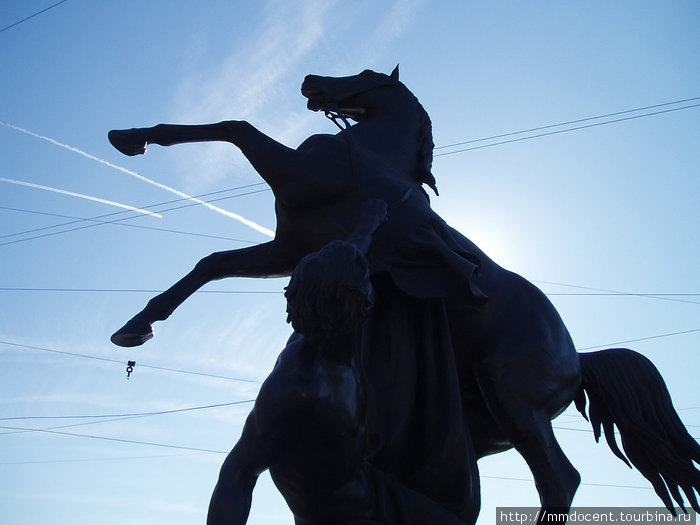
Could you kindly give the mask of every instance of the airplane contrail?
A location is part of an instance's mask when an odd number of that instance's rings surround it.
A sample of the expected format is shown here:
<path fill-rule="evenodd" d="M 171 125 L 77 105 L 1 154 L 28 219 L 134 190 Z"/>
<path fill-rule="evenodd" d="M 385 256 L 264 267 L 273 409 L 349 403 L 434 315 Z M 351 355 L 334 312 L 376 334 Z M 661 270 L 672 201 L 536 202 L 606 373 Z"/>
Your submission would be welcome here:
<path fill-rule="evenodd" d="M 128 205 L 117 202 L 96 197 L 70 191 L 23 181 L 1 177 L 0 176 L 0 181 L 4 182 L 43 190 L 93 201 L 118 207 L 158 218 L 163 218 L 160 214 L 150 211 Z"/>
<path fill-rule="evenodd" d="M 208 208 L 216 212 L 236 220 L 270 237 L 274 237 L 276 233 L 260 225 L 233 212 L 223 209 L 164 184 L 154 181 L 135 172 L 90 154 L 78 148 L 60 142 L 52 138 L 38 134 L 26 129 L 7 123 L 0 121 L 0 125 L 46 141 L 63 148 L 81 155 L 85 157 L 132 176 L 140 180 L 175 194 L 181 197 L 203 205 Z"/>

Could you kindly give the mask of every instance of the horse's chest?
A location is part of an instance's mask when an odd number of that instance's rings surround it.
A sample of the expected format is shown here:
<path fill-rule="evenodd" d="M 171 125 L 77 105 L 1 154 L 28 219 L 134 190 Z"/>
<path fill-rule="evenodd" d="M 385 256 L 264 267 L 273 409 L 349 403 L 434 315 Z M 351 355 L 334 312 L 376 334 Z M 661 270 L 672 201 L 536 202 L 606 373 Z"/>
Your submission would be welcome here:
<path fill-rule="evenodd" d="M 278 234 L 286 235 L 300 246 L 306 247 L 307 252 L 316 251 L 332 241 L 346 238 L 358 223 L 360 214 L 358 205 L 361 200 L 359 195 L 355 194 L 329 202 L 321 202 L 316 205 L 285 207 L 282 218 L 278 213 Z"/>

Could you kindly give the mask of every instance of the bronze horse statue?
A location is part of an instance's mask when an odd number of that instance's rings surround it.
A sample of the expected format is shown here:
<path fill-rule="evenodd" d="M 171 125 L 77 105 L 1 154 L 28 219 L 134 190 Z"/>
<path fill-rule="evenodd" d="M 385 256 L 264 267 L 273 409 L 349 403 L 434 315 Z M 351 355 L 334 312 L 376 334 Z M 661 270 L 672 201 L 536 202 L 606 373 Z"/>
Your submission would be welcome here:
<path fill-rule="evenodd" d="M 308 76 L 301 87 L 309 109 L 324 112 L 342 127 L 340 133 L 312 135 L 295 150 L 280 144 L 242 120 L 203 125 L 166 125 L 109 132 L 109 140 L 124 155 L 144 154 L 149 143 L 165 146 L 186 142 L 223 141 L 236 145 L 274 192 L 277 223 L 275 240 L 249 248 L 215 253 L 201 260 L 187 276 L 156 297 L 111 338 L 120 346 L 137 346 L 152 337 L 152 322 L 166 319 L 182 302 L 207 282 L 228 277 L 288 277 L 302 258 L 335 240 L 346 238 L 358 222 L 362 202 L 375 198 L 386 202 L 389 217 L 377 230 L 367 254 L 376 304 L 362 329 L 360 367 L 367 396 L 368 460 L 412 489 L 437 501 L 465 523 L 474 523 L 480 507 L 477 458 L 515 447 L 531 468 L 543 510 L 567 511 L 581 478 L 556 441 L 550 422 L 573 401 L 584 415 L 588 395 L 589 415 L 598 440 L 601 424 L 612 451 L 627 462 L 615 441 L 613 430 L 617 425 L 627 457 L 651 483 L 658 496 L 673 513 L 673 499 L 685 510 L 682 491 L 694 509 L 700 510 L 695 493 L 700 487 L 700 472 L 692 463 L 700 461 L 700 447 L 686 430 L 671 403 L 666 386 L 653 364 L 636 352 L 622 348 L 578 355 L 563 321 L 545 295 L 528 281 L 496 264 L 471 241 L 447 225 L 431 208 L 423 183 L 438 193 L 431 170 L 433 145 L 430 118 L 413 94 L 398 79 L 398 67 L 390 76 L 368 70 L 351 77 Z"/>

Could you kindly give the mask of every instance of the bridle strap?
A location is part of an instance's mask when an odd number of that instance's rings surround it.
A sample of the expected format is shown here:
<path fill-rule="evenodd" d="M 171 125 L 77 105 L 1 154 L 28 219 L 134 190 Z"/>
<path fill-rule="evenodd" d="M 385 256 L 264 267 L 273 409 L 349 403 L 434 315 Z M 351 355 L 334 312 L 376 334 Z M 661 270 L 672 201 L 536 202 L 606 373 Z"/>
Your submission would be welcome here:
<path fill-rule="evenodd" d="M 348 120 L 346 115 L 341 111 L 337 109 L 325 109 L 324 112 L 325 116 L 330 120 L 342 131 L 348 130 L 351 126 Z M 342 121 L 343 125 L 340 124 L 339 120 Z"/>

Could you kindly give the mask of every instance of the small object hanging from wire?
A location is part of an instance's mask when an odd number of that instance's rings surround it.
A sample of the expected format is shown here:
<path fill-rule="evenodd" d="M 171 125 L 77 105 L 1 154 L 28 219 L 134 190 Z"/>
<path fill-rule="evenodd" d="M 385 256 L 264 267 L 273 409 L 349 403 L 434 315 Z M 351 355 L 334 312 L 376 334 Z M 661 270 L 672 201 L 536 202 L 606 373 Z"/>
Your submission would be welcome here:
<path fill-rule="evenodd" d="M 136 362 L 134 361 L 128 361 L 126 369 L 127 376 L 127 380 L 130 379 L 130 376 L 133 371 L 136 364 Z"/>

